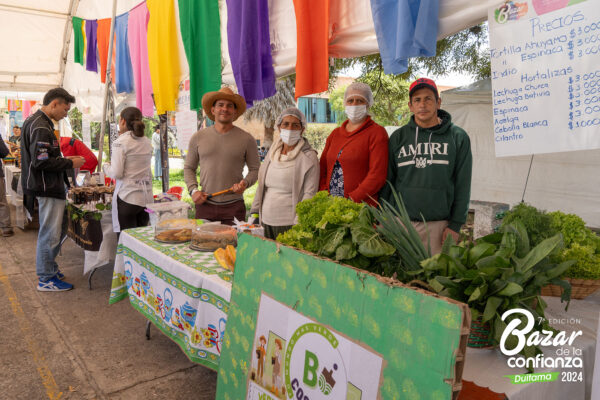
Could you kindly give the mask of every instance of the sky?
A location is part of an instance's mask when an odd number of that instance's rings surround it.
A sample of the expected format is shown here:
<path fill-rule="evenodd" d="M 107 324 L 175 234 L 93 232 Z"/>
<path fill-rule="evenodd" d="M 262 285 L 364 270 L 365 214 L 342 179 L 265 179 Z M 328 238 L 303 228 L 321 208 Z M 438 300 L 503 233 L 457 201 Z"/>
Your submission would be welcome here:
<path fill-rule="evenodd" d="M 453 86 L 458 87 L 467 85 L 474 82 L 476 80 L 472 77 L 467 75 L 461 74 L 449 74 L 442 77 L 438 76 L 430 77 L 435 81 L 437 85 L 446 86 Z"/>
<path fill-rule="evenodd" d="M 454 73 L 443 76 L 428 76 L 435 81 L 437 85 L 446 86 L 451 86 L 455 87 L 464 86 L 474 82 L 476 80 L 469 75 L 463 74 Z M 356 77 L 360 76 L 360 72 L 359 68 L 351 68 L 343 71 L 343 75 L 344 75 L 356 78 Z"/>

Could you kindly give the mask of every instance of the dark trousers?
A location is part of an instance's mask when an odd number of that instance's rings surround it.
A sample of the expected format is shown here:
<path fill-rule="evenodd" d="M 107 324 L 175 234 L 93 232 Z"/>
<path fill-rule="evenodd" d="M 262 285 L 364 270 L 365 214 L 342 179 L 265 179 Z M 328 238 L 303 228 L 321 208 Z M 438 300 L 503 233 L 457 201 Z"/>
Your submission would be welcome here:
<path fill-rule="evenodd" d="M 200 205 L 195 204 L 196 211 L 195 215 L 196 219 L 205 219 L 211 221 L 219 221 L 225 225 L 233 225 L 234 217 L 241 221 L 245 221 L 246 217 L 246 208 L 243 199 L 232 203 L 221 205 L 211 204 L 206 202 Z"/>
<path fill-rule="evenodd" d="M 280 234 L 284 233 L 290 229 L 291 229 L 293 225 L 287 226 L 273 226 L 262 223 L 262 225 L 264 229 L 264 233 L 265 237 L 269 239 L 276 240 L 277 236 Z"/>
<path fill-rule="evenodd" d="M 118 213 L 118 218 L 121 232 L 125 229 L 147 226 L 149 221 L 149 216 L 144 207 L 128 203 L 124 201 L 119 197 L 117 195 Z"/>

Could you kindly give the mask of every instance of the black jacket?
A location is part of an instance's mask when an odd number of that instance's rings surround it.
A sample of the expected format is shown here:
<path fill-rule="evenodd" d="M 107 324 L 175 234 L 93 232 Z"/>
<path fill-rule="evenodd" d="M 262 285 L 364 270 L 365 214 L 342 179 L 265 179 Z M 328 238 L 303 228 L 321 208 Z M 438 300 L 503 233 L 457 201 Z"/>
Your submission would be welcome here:
<path fill-rule="evenodd" d="M 4 172 L 2 166 L 2 161 L 1 159 L 6 157 L 10 152 L 1 136 L 0 137 L 0 178 L 4 178 Z"/>
<path fill-rule="evenodd" d="M 45 113 L 40 110 L 26 119 L 22 127 L 21 152 L 22 169 L 21 180 L 24 195 L 31 198 L 38 197 L 51 197 L 61 199 L 66 199 L 65 185 L 68 185 L 66 172 L 73 167 L 73 162 L 69 159 L 63 157 L 60 148 L 59 142 L 55 135 L 52 121 Z"/>

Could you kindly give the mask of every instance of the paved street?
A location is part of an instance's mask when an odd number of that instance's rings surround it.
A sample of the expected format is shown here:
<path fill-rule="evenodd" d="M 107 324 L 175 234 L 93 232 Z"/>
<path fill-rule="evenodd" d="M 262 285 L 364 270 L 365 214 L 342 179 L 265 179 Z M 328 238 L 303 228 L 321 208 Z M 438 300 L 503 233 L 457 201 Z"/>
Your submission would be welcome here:
<path fill-rule="evenodd" d="M 216 372 L 190 362 L 177 345 L 153 327 L 150 341 L 144 336 L 146 320 L 125 301 L 112 305 L 108 303 L 113 266 L 101 267 L 93 277 L 93 290 L 88 289 L 87 276 L 83 276 L 83 252 L 68 238 L 57 260 L 68 282 L 75 284 L 75 290 L 58 293 L 36 291 L 35 250 L 37 231 L 16 229 L 14 237 L 6 238 L 0 237 L 0 337 L 0 357 L 2 364 L 0 371 L 0 399 L 174 399 L 188 398 L 201 399 L 214 399 L 216 387 Z"/>

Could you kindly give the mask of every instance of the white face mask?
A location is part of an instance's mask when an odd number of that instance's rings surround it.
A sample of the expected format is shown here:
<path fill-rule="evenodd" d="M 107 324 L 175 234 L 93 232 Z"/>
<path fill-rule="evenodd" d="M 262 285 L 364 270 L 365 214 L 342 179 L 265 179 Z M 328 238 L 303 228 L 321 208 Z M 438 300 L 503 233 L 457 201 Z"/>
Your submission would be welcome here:
<path fill-rule="evenodd" d="M 349 120 L 354 123 L 361 121 L 366 117 L 367 113 L 367 106 L 365 105 L 358 105 L 356 106 L 345 106 L 345 112 L 348 117 Z"/>
<path fill-rule="evenodd" d="M 280 132 L 280 137 L 283 142 L 284 143 L 290 146 L 294 145 L 300 140 L 302 131 L 300 130 L 293 130 L 281 129 Z"/>

